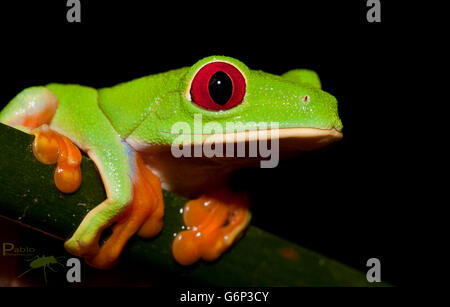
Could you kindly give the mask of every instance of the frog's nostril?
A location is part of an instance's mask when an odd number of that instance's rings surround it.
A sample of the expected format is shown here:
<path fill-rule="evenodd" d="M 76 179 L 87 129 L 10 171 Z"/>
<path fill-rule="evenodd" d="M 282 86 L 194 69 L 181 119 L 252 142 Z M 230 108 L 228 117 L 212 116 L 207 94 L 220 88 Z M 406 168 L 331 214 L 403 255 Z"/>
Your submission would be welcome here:
<path fill-rule="evenodd" d="M 305 104 L 309 103 L 310 99 L 310 96 L 308 95 L 304 95 L 299 99 Z"/>

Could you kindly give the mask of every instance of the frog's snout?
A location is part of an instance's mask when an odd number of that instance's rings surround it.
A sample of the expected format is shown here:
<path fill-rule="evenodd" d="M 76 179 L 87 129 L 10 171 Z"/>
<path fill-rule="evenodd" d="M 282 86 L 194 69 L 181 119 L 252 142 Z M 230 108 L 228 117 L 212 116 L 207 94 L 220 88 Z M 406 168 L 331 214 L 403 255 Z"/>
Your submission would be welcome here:
<path fill-rule="evenodd" d="M 305 88 L 303 87 L 298 89 L 296 95 L 294 95 L 295 99 L 296 114 L 299 124 L 306 126 L 322 129 L 335 129 L 340 135 L 343 128 L 341 120 L 338 113 L 338 103 L 336 98 L 332 95 L 320 89 L 314 88 Z"/>

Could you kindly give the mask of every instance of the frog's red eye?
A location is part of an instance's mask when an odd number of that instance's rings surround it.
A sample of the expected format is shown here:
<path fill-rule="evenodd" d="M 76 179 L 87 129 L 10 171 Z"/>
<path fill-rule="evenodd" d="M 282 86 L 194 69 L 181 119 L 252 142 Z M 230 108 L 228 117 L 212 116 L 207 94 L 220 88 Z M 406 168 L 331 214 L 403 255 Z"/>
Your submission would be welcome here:
<path fill-rule="evenodd" d="M 190 91 L 193 102 L 202 107 L 211 110 L 226 110 L 236 106 L 242 102 L 245 94 L 246 86 L 245 79 L 241 72 L 237 68 L 230 64 L 223 62 L 213 62 L 202 67 L 196 74 L 192 82 Z"/>

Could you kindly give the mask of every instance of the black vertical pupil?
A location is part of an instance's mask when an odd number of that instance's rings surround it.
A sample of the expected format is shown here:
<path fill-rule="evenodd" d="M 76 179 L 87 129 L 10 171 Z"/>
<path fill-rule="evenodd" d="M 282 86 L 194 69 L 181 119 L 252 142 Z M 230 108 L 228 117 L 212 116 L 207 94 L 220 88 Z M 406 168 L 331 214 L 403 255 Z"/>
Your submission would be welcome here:
<path fill-rule="evenodd" d="M 233 86 L 231 78 L 223 71 L 218 71 L 210 78 L 208 86 L 210 96 L 214 101 L 216 103 L 220 105 L 224 105 L 228 102 L 232 95 L 233 90 Z"/>

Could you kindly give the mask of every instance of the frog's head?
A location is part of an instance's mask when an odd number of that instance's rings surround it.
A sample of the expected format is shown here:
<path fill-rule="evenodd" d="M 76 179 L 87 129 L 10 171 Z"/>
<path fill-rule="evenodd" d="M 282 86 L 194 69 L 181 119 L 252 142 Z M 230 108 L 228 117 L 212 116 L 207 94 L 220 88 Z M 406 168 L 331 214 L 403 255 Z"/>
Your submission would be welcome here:
<path fill-rule="evenodd" d="M 211 141 L 216 144 L 224 140 L 237 142 L 265 138 L 269 139 L 274 137 L 270 133 L 256 134 L 248 133 L 248 131 L 272 131 L 275 127 L 279 128 L 276 136 L 285 147 L 294 151 L 315 149 L 342 138 L 342 124 L 338 115 L 337 100 L 331 95 L 322 90 L 318 76 L 314 72 L 307 70 L 292 70 L 280 76 L 250 69 L 243 63 L 233 58 L 221 56 L 212 56 L 200 60 L 191 67 L 178 70 L 176 78 L 173 74 L 167 82 L 168 88 L 171 81 L 178 78 L 177 85 L 164 95 L 165 102 L 152 116 L 153 129 L 157 126 L 158 132 L 154 131 L 152 140 L 159 139 L 159 144 L 173 144 L 173 142 L 188 144 Z"/>

